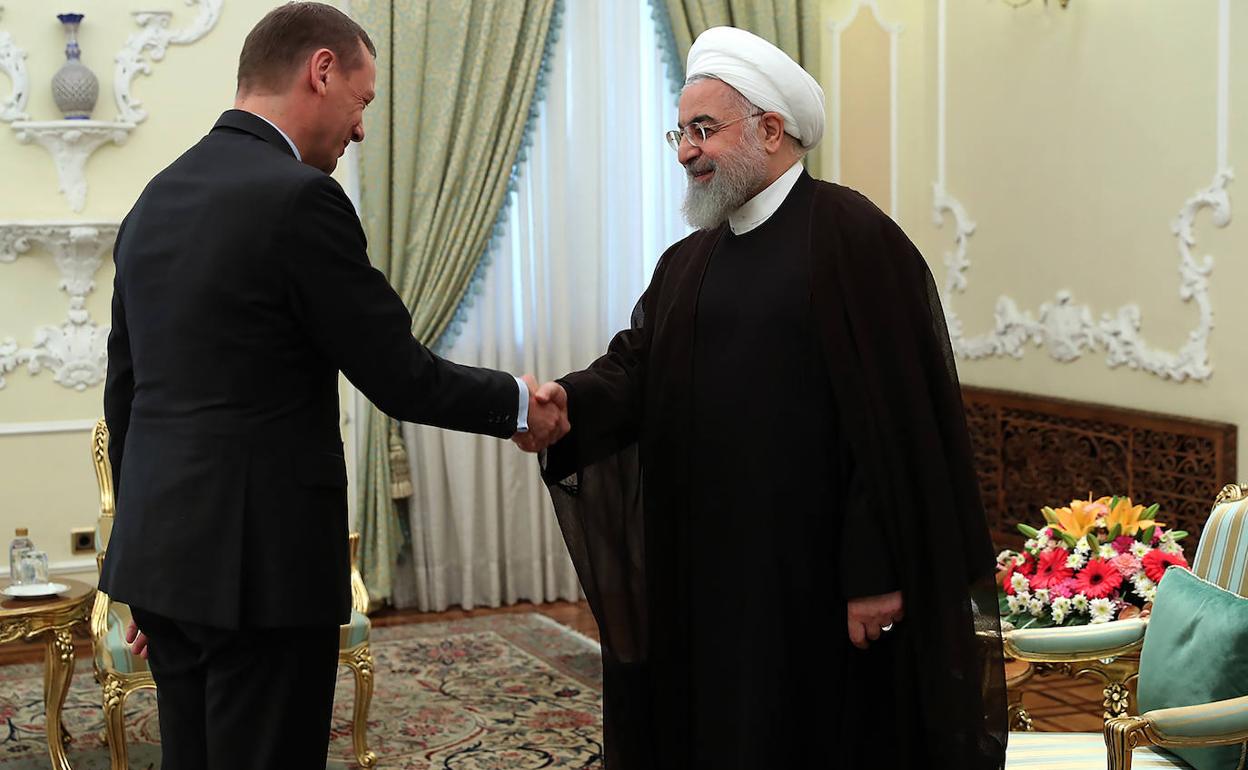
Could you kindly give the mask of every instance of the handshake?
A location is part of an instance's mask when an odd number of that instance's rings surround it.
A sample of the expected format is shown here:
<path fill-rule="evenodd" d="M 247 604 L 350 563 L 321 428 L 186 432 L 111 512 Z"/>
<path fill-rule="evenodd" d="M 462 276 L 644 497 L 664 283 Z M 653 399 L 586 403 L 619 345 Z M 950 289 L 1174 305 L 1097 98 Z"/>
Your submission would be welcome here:
<path fill-rule="evenodd" d="M 527 432 L 515 434 L 511 439 L 525 452 L 540 452 L 561 439 L 570 429 L 567 411 L 567 394 L 564 388 L 556 382 L 548 382 L 540 386 L 532 375 L 525 374 L 522 378 L 529 390 L 528 425 Z"/>

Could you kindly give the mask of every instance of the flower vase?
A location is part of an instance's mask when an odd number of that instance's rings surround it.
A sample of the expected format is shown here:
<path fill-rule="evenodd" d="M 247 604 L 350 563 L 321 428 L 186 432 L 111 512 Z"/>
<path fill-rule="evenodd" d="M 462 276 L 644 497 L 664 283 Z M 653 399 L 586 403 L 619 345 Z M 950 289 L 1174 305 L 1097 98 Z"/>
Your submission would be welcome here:
<path fill-rule="evenodd" d="M 76 39 L 78 27 L 84 15 L 75 13 L 66 13 L 57 17 L 64 26 L 67 39 L 66 52 L 67 62 L 57 71 L 52 80 L 52 90 L 55 103 L 66 119 L 86 120 L 90 117 L 98 98 L 99 87 L 98 80 L 94 73 L 80 61 L 80 50 Z"/>

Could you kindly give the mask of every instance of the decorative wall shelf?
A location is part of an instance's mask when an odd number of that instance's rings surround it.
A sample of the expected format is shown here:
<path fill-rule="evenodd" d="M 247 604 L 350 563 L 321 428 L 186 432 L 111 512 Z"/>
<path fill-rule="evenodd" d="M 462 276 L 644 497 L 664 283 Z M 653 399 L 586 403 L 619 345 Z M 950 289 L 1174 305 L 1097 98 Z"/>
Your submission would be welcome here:
<path fill-rule="evenodd" d="M 193 17 L 178 13 L 179 26 L 174 27 L 174 10 L 133 11 L 131 15 L 138 29 L 130 33 L 114 57 L 113 94 L 117 112 L 115 121 L 85 120 L 30 121 L 27 109 L 32 81 L 26 65 L 27 54 L 8 31 L 0 30 L 0 70 L 11 82 L 11 91 L 0 94 L 0 122 L 11 123 L 17 142 L 43 146 L 54 161 L 61 191 L 73 212 L 83 212 L 87 194 L 86 163 L 95 151 L 106 144 L 124 145 L 135 128 L 149 116 L 131 90 L 136 76 L 152 74 L 155 64 L 163 60 L 171 46 L 189 46 L 206 36 L 219 21 L 225 0 L 161 0 L 159 5 L 189 5 Z M 119 226 L 116 222 L 40 222 L 0 222 L 0 268 L 34 249 L 55 259 L 60 278 L 59 287 L 69 295 L 68 317 L 61 324 L 34 327 L 32 343 L 25 345 L 0 331 L 0 390 L 5 387 L 5 376 L 21 366 L 34 376 L 46 369 L 52 371 L 55 383 L 81 392 L 104 380 L 109 326 L 95 324 L 86 308 L 86 296 L 94 290 L 94 277 L 112 248 Z"/>
<path fill-rule="evenodd" d="M 38 122 L 18 121 L 11 123 L 18 141 L 23 144 L 37 143 L 45 148 L 52 157 L 59 178 L 59 188 L 74 212 L 81 212 L 85 205 L 87 186 L 85 171 L 86 162 L 95 150 L 107 143 L 124 144 L 135 127 L 134 123 L 85 120 L 59 120 Z"/>
<path fill-rule="evenodd" d="M 224 0 L 184 0 L 188 6 L 198 6 L 198 12 L 185 28 L 169 28 L 173 15 L 170 11 L 136 11 L 131 14 L 140 29 L 132 33 L 115 57 L 114 97 L 117 108 L 117 120 L 113 122 L 86 120 L 27 121 L 26 107 L 30 89 L 30 80 L 25 66 L 26 52 L 18 46 L 9 33 L 0 30 L 0 68 L 12 82 L 12 93 L 0 103 L 0 121 L 10 122 L 20 143 L 41 145 L 50 153 L 56 168 L 61 189 L 74 213 L 84 210 L 87 188 L 85 169 L 87 160 L 95 150 L 107 143 L 124 144 L 131 133 L 148 115 L 131 92 L 133 80 L 139 74 L 151 75 L 154 63 L 163 60 L 170 46 L 189 45 L 201 39 L 214 28 L 221 15 Z"/>
<path fill-rule="evenodd" d="M 33 346 L 23 348 L 12 338 L 0 338 L 0 389 L 5 385 L 4 375 L 24 364 L 33 375 L 45 369 L 53 371 L 53 380 L 66 387 L 81 391 L 102 381 L 105 375 L 108 326 L 99 326 L 91 320 L 85 305 L 86 296 L 95 288 L 94 277 L 113 245 L 119 228 L 119 223 L 103 222 L 0 222 L 0 264 L 13 262 L 37 246 L 52 255 L 61 277 L 59 287 L 70 296 L 68 319 L 58 326 L 42 326 L 35 329 Z"/>

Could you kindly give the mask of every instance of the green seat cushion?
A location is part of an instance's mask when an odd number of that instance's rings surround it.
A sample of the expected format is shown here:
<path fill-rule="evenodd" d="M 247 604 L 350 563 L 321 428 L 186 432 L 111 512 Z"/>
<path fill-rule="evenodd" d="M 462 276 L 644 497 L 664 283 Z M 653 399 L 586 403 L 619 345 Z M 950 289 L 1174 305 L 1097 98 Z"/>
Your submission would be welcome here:
<path fill-rule="evenodd" d="M 97 664 L 102 670 L 125 674 L 141 673 L 148 670 L 146 661 L 132 654 L 124 636 L 131 619 L 129 608 L 116 602 L 110 602 L 109 608 L 107 632 L 100 645 L 96 649 Z"/>
<path fill-rule="evenodd" d="M 362 643 L 368 639 L 371 625 L 367 616 L 357 611 L 352 610 L 350 622 L 340 627 L 340 650 L 348 650 Z"/>
<path fill-rule="evenodd" d="M 1008 741 L 1006 770 L 1025 770 L 1029 768 L 1044 768 L 1048 770 L 1104 770 L 1107 766 L 1107 750 L 1103 735 L 1096 733 L 1067 733 L 1015 732 L 1010 734 Z M 1133 751 L 1133 770 L 1155 770 L 1159 768 L 1191 768 L 1182 759 L 1164 750 L 1146 746 Z"/>
<path fill-rule="evenodd" d="M 1171 567 L 1165 574 L 1159 586 L 1141 654 L 1138 685 L 1138 701 L 1140 712 L 1208 703 L 1248 695 L 1248 601 L 1198 577 L 1183 568 Z M 1243 746 L 1237 745 L 1197 749 L 1177 748 L 1173 751 L 1198 770 L 1232 770 L 1238 767 Z"/>

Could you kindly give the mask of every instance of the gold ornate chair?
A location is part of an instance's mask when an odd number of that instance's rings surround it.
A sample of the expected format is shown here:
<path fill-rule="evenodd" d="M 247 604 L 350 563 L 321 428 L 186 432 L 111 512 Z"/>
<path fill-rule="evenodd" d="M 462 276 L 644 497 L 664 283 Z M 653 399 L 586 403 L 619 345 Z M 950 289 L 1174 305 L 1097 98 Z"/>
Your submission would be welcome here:
<path fill-rule="evenodd" d="M 132 618 L 127 605 L 112 601 L 104 592 L 97 592 L 89 621 L 93 643 L 95 676 L 103 691 L 105 738 L 110 748 L 112 770 L 126 770 L 128 766 L 124 729 L 124 703 L 129 694 L 144 688 L 156 688 L 145 661 L 131 654 L 123 636 Z M 371 626 L 367 616 L 368 594 L 357 565 L 358 533 L 350 533 L 352 620 L 341 627 L 339 661 L 353 672 L 355 684 L 353 719 L 353 745 L 357 762 L 366 769 L 375 766 L 377 757 L 367 746 L 367 718 L 373 690 L 373 663 L 369 643 Z M 100 419 L 92 432 L 92 458 L 96 473 L 100 498 L 100 511 L 96 537 L 97 567 L 102 566 L 111 532 L 115 511 L 111 464 L 108 455 L 109 432 L 105 421 Z"/>
<path fill-rule="evenodd" d="M 1155 768 L 1191 768 L 1181 758 L 1160 749 L 1210 747 L 1244 743 L 1238 767 L 1242 770 L 1248 757 L 1248 695 L 1215 702 L 1154 710 L 1138 716 L 1121 715 L 1106 719 L 1103 737 L 1090 733 L 1011 733 L 1007 770 L 1058 767 L 1073 770 L 1107 767 L 1111 770 Z M 1248 596 L 1248 510 L 1248 485 L 1226 485 L 1216 498 L 1191 567 L 1197 577 L 1241 597 Z M 1106 648 L 1107 653 L 1141 649 L 1141 641 L 1128 641 L 1115 648 Z M 1118 631 L 1117 641 L 1132 640 L 1136 630 L 1124 628 Z M 1036 646 L 1025 640 L 1027 651 Z M 1217 650 L 1210 650 L 1211 658 L 1217 658 Z M 1148 623 L 1135 621 L 1143 629 Z"/>
<path fill-rule="evenodd" d="M 1056 670 L 1074 676 L 1095 677 L 1104 683 L 1104 720 L 1127 715 L 1130 707 L 1130 685 L 1138 677 L 1139 654 L 1147 627 L 1147 618 L 1108 622 L 1093 626 L 1014 630 L 1004 633 L 1004 649 L 1007 657 L 1028 662 L 1032 666 L 1025 676 L 1017 677 L 1006 685 L 1022 684 L 1036 670 Z M 1241 596 L 1248 595 L 1248 566 L 1235 556 L 1248 552 L 1248 533 L 1243 526 L 1248 520 L 1248 503 L 1243 502 L 1244 489 L 1234 484 L 1224 487 L 1216 498 L 1192 563 L 1192 572 L 1205 580 Z M 1012 730 L 1031 730 L 1031 720 L 1021 702 L 1021 692 L 1011 685 L 1010 726 Z"/>

